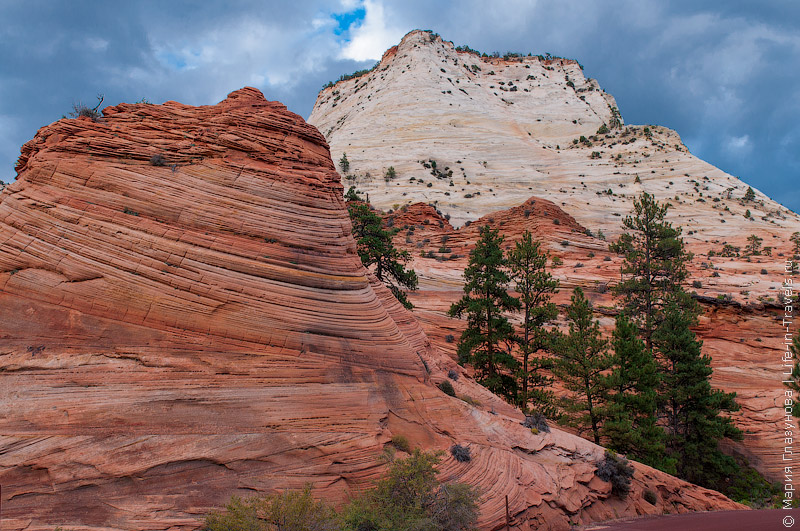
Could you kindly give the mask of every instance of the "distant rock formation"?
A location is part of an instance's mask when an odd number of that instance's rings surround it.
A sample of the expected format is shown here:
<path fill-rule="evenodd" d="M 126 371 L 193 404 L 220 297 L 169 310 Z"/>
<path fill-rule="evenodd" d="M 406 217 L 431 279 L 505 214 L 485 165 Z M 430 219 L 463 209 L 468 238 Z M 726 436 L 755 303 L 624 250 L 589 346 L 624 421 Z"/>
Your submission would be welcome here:
<path fill-rule="evenodd" d="M 714 363 L 713 383 L 727 391 L 736 391 L 743 410 L 734 416 L 745 434 L 743 443 L 732 446 L 775 482 L 781 480 L 782 433 L 774 428 L 782 417 L 780 359 L 783 330 L 774 324 L 785 257 L 789 257 L 789 236 L 800 229 L 799 216 L 757 191 L 753 200 L 744 200 L 749 185 L 690 154 L 676 132 L 660 126 L 625 125 L 614 98 L 587 77 L 577 61 L 546 56 L 483 57 L 425 31 L 412 31 L 390 50 L 372 71 L 321 90 L 309 121 L 325 134 L 335 161 L 346 151 L 351 168 L 342 181 L 368 193 L 372 204 L 385 211 L 420 202 L 431 204 L 457 228 L 469 222 L 483 224 L 534 196 L 551 202 L 593 235 L 615 240 L 622 232 L 621 220 L 632 211 L 632 200 L 645 191 L 671 206 L 668 219 L 683 228 L 688 248 L 695 256 L 687 289 L 697 291 L 699 300 L 731 302 L 748 311 L 740 313 L 710 307 L 698 330 Z M 607 241 L 583 239 L 550 223 L 538 223 L 534 236 L 548 241 L 548 249 L 566 263 L 557 271 L 563 286 L 581 285 L 589 290 L 615 283 L 620 277 L 620 260 L 607 252 Z M 443 315 L 466 262 L 433 263 L 419 257 L 413 267 L 424 273 L 416 300 L 424 316 L 431 337 L 455 325 Z M 719 257 L 725 244 L 744 249 L 751 234 L 773 249 L 770 256 Z M 439 240 L 432 237 L 430 246 L 411 237 L 414 247 L 435 253 Z M 597 308 L 616 306 L 609 293 L 597 299 Z M 464 253 L 452 244 L 460 237 L 454 234 L 448 244 L 457 255 Z M 387 180 L 385 170 L 394 166 L 397 176 Z M 503 232 L 511 228 L 495 225 Z"/>
<path fill-rule="evenodd" d="M 631 495 L 622 501 L 593 472 L 604 449 L 559 430 L 535 435 L 521 425 L 522 415 L 464 376 L 452 383 L 459 396 L 471 396 L 480 406 L 446 395 L 436 387 L 456 365 L 429 342 L 419 325 L 362 266 L 356 253 L 339 181 L 322 135 L 279 103 L 266 101 L 259 91 L 245 87 L 215 106 L 124 104 L 105 109 L 103 122 L 66 118 L 43 128 L 22 148 L 18 179 L 0 194 L 0 458 L 3 530 L 197 529 L 207 510 L 223 505 L 232 494 L 244 495 L 312 484 L 317 494 L 338 501 L 377 478 L 383 468 L 378 456 L 394 434 L 426 449 L 446 449 L 454 443 L 470 445 L 473 461 L 461 464 L 446 454 L 441 479 L 467 482 L 482 488 L 481 529 L 501 529 L 505 523 L 505 495 L 516 529 L 568 529 L 571 522 L 583 523 L 625 515 L 739 508 L 725 497 L 637 464 Z M 646 488 L 658 494 L 655 506 L 642 499 Z"/>
<path fill-rule="evenodd" d="M 768 236 L 781 230 L 800 229 L 800 217 L 758 192 L 753 203 L 741 202 L 749 186 L 690 154 L 676 132 L 657 126 L 625 126 L 615 100 L 592 79 L 586 78 L 578 61 L 543 56 L 483 57 L 457 48 L 434 33 L 416 30 L 406 35 L 370 72 L 321 90 L 308 122 L 318 127 L 329 143 L 334 161 L 347 152 L 351 170 L 342 178 L 369 193 L 371 202 L 383 210 L 416 202 L 434 203 L 457 226 L 498 210 L 516 206 L 532 195 L 554 201 L 588 228 L 614 235 L 620 232 L 618 215 L 629 213 L 632 199 L 645 190 L 673 204 L 672 217 L 695 231 L 689 241 L 698 243 L 736 233 L 740 229 Z M 390 166 L 396 169 L 396 177 L 386 180 L 385 173 Z M 743 217 L 750 209 L 752 220 Z"/>

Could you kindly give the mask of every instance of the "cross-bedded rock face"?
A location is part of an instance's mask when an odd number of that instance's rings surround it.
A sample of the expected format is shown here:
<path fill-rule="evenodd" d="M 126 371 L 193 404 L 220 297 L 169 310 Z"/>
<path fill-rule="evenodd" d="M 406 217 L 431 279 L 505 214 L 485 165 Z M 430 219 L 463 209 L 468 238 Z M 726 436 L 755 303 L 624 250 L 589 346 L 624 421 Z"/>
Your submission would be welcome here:
<path fill-rule="evenodd" d="M 786 260 L 792 256 L 790 236 L 800 229 L 800 217 L 757 191 L 747 200 L 747 184 L 691 154 L 676 132 L 660 126 L 616 126 L 615 101 L 572 60 L 543 57 L 482 57 L 426 31 L 411 31 L 396 47 L 390 48 L 372 71 L 321 90 L 309 121 L 325 134 L 335 161 L 345 152 L 350 162 L 349 172 L 341 172 L 345 183 L 368 193 L 372 204 L 386 212 L 421 202 L 433 205 L 455 228 L 498 220 L 494 227 L 512 238 L 520 226 L 528 227 L 564 265 L 554 269 L 564 288 L 580 285 L 588 292 L 612 286 L 620 277 L 620 258 L 608 253 L 608 243 L 623 232 L 622 221 L 633 209 L 633 200 L 645 191 L 669 206 L 668 221 L 683 227 L 683 237 L 694 258 L 686 288 L 699 294 L 706 311 L 698 329 L 706 353 L 713 357 L 713 386 L 736 393 L 743 410 L 733 416 L 745 432 L 743 443 L 732 445 L 772 481 L 782 481 L 783 432 L 774 428 L 784 418 L 780 355 L 785 350 L 780 291 Z M 439 234 L 408 238 L 422 287 L 412 298 L 431 338 L 456 325 L 443 314 L 456 297 L 466 259 L 465 247 L 457 245 L 470 232 L 456 231 L 443 246 Z M 597 239 L 571 230 L 560 213 L 532 210 L 530 220 L 513 212 L 532 196 L 549 201 Z M 751 235 L 761 238 L 771 253 L 746 257 L 744 250 Z M 434 261 L 444 246 L 463 260 Z M 597 306 L 617 307 L 610 292 L 598 297 Z M 721 255 L 726 246 L 741 247 L 741 256 Z M 606 318 L 609 333 L 614 319 Z M 385 173 L 391 165 L 395 177 Z"/>
<path fill-rule="evenodd" d="M 322 135 L 279 103 L 266 101 L 256 89 L 244 88 L 216 106 L 125 104 L 105 109 L 103 121 L 62 120 L 44 128 L 23 147 L 18 180 L 0 194 L 0 446 L 3 529 L 187 529 L 197 528 L 205 511 L 223 504 L 230 496 L 313 485 L 319 495 L 341 502 L 352 489 L 365 487 L 381 473 L 380 452 L 394 434 L 428 450 L 445 449 L 455 443 L 470 445 L 474 460 L 461 464 L 447 455 L 441 467 L 443 480 L 467 481 L 483 489 L 481 528 L 499 528 L 505 521 L 504 495 L 509 495 L 511 516 L 522 528 L 567 529 L 570 521 L 586 522 L 620 515 L 737 507 L 724 497 L 638 465 L 632 494 L 623 501 L 592 473 L 603 449 L 561 431 L 535 435 L 520 425 L 522 416 L 464 376 L 453 383 L 459 395 L 470 395 L 480 406 L 447 396 L 435 387 L 455 364 L 432 346 L 418 324 L 362 266 L 355 252 L 338 178 Z M 645 487 L 660 493 L 655 507 L 641 499 Z"/>
<path fill-rule="evenodd" d="M 691 154 L 676 132 L 660 126 L 625 126 L 614 99 L 573 60 L 538 56 L 486 57 L 458 49 L 437 35 L 415 29 L 387 52 L 373 70 L 340 82 L 321 90 L 309 119 L 326 137 L 335 162 L 346 152 L 350 165 L 342 174 L 348 184 L 368 193 L 372 204 L 383 210 L 417 202 L 434 203 L 457 227 L 491 213 L 517 206 L 533 195 L 550 200 L 588 228 L 615 237 L 621 233 L 620 218 L 630 213 L 633 199 L 646 190 L 661 202 L 671 202 L 670 219 L 693 230 L 687 237 L 688 244 L 705 249 L 724 240 L 741 247 L 752 232 L 767 240 L 775 236 L 784 238 L 800 228 L 800 217 L 757 191 L 752 201 L 743 201 L 748 185 Z M 389 166 L 395 169 L 394 176 L 385 176 Z"/>

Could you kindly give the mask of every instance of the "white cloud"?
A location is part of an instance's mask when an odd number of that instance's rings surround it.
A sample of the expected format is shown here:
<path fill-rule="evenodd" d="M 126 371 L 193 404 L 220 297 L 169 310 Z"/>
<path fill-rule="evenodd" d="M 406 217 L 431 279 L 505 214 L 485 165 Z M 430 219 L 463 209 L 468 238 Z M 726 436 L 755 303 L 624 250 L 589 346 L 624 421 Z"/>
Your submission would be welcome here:
<path fill-rule="evenodd" d="M 319 16 L 312 19 L 311 25 L 314 30 L 319 30 L 323 28 L 330 27 L 334 26 L 334 21 L 328 17 Z"/>
<path fill-rule="evenodd" d="M 364 0 L 364 6 L 366 13 L 363 23 L 350 30 L 351 39 L 341 50 L 340 59 L 351 59 L 356 61 L 379 60 L 388 48 L 398 43 L 406 31 L 395 26 L 387 24 L 385 8 L 381 2 L 373 0 Z"/>
<path fill-rule="evenodd" d="M 317 17 L 308 21 L 304 27 L 288 27 L 255 19 L 245 18 L 236 19 L 213 31 L 195 34 L 178 41 L 167 36 L 163 41 L 154 43 L 155 54 L 163 66 L 177 72 L 196 70 L 207 71 L 211 68 L 222 80 L 238 78 L 241 82 L 258 85 L 290 86 L 302 79 L 303 74 L 319 68 L 340 50 L 335 44 L 330 24 Z"/>
<path fill-rule="evenodd" d="M 752 143 L 748 134 L 740 136 L 727 136 L 723 149 L 732 155 L 741 157 L 746 156 L 752 151 L 753 147 Z"/>

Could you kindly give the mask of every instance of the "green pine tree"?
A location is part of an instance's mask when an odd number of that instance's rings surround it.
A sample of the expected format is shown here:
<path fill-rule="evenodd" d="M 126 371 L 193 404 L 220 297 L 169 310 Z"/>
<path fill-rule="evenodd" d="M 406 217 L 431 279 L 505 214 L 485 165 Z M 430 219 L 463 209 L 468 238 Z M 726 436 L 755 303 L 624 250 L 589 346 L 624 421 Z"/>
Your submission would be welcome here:
<path fill-rule="evenodd" d="M 622 297 L 624 309 L 629 316 L 637 316 L 636 320 L 648 349 L 653 349 L 652 334 L 662 320 L 664 307 L 671 299 L 690 313 L 698 313 L 697 305 L 682 287 L 688 276 L 686 265 L 693 256 L 685 250 L 680 227 L 674 227 L 665 220 L 669 205 L 661 205 L 649 193 L 642 193 L 638 199 L 634 199 L 634 212 L 623 220 L 624 232 L 615 243 L 610 244 L 610 250 L 625 257 L 621 272 L 622 279 L 613 290 L 615 294 Z"/>
<path fill-rule="evenodd" d="M 350 167 L 350 163 L 345 152 L 343 154 L 339 161 L 339 165 L 342 172 L 345 173 L 349 172 Z"/>
<path fill-rule="evenodd" d="M 791 243 L 792 241 L 793 247 L 791 253 L 797 260 L 800 256 L 800 232 L 794 232 L 790 238 Z"/>
<path fill-rule="evenodd" d="M 574 291 L 566 315 L 569 321 L 569 333 L 558 338 L 555 351 L 554 373 L 574 395 L 564 401 L 565 420 L 582 431 L 591 430 L 594 442 L 600 445 L 600 432 L 603 415 L 604 397 L 608 389 L 607 378 L 602 374 L 610 368 L 612 359 L 607 352 L 607 342 L 601 337 L 599 323 L 594 319 L 592 309 L 581 288 L 577 287 Z"/>
<path fill-rule="evenodd" d="M 638 328 L 626 315 L 619 315 L 617 319 L 612 341 L 614 353 L 612 359 L 612 369 L 607 379 L 608 395 L 602 434 L 608 448 L 627 455 L 641 462 L 674 474 L 674 461 L 665 459 L 665 432 L 657 423 L 656 415 L 659 383 L 660 379 L 659 368 L 652 354 L 638 336 Z"/>
<path fill-rule="evenodd" d="M 752 187 L 748 186 L 748 188 L 744 196 L 744 200 L 747 201 L 751 201 L 755 200 L 755 193 Z"/>
<path fill-rule="evenodd" d="M 511 354 L 514 337 L 513 328 L 503 313 L 520 309 L 519 301 L 508 294 L 509 275 L 504 271 L 506 263 L 501 246 L 503 239 L 497 231 L 485 226 L 480 229 L 480 237 L 470 255 L 469 263 L 464 272 L 464 296 L 450 307 L 449 316 L 460 317 L 466 314 L 468 321 L 467 329 L 462 333 L 457 349 L 460 363 L 472 365 L 475 369 L 478 382 L 493 392 L 512 401 L 516 399 L 517 389 L 515 374 L 520 364 Z"/>
<path fill-rule="evenodd" d="M 719 441 L 726 437 L 741 439 L 741 431 L 735 427 L 731 418 L 719 414 L 724 411 L 737 411 L 739 407 L 735 400 L 735 393 L 725 393 L 711 387 L 710 378 L 712 371 L 710 358 L 701 353 L 702 343 L 689 328 L 695 318 L 681 309 L 674 303 L 670 303 L 665 310 L 665 318 L 653 335 L 653 339 L 662 355 L 664 364 L 661 396 L 663 401 L 664 424 L 667 430 L 667 455 L 676 460 L 678 476 L 696 484 L 720 490 L 726 477 L 736 473 L 738 468 L 734 459 L 722 453 L 719 448 Z"/>
<path fill-rule="evenodd" d="M 398 229 L 384 229 L 382 218 L 374 212 L 369 204 L 362 201 L 355 189 L 351 187 L 345 196 L 347 200 L 347 208 L 352 225 L 353 235 L 356 240 L 359 257 L 366 268 L 370 268 L 374 265 L 374 272 L 377 278 L 386 285 L 401 304 L 409 309 L 413 308 L 403 289 L 416 290 L 418 283 L 417 274 L 412 269 L 405 269 L 405 265 L 412 259 L 407 251 L 397 249 L 393 244 L 392 237 Z"/>
<path fill-rule="evenodd" d="M 508 264 L 522 308 L 523 320 L 522 335 L 518 338 L 522 359 L 522 366 L 519 375 L 521 386 L 518 405 L 527 412 L 529 402 L 533 402 L 535 409 L 547 416 L 555 414 L 553 393 L 550 389 L 553 378 L 541 372 L 552 368 L 551 359 L 536 354 L 550 349 L 554 338 L 553 332 L 544 327 L 558 316 L 558 310 L 555 304 L 550 301 L 551 295 L 557 291 L 559 283 L 546 269 L 548 256 L 541 248 L 541 242 L 534 241 L 530 232 L 525 230 L 521 239 L 509 253 Z"/>
<path fill-rule="evenodd" d="M 763 239 L 754 234 L 747 238 L 748 243 L 745 248 L 745 251 L 748 256 L 761 255 Z"/>

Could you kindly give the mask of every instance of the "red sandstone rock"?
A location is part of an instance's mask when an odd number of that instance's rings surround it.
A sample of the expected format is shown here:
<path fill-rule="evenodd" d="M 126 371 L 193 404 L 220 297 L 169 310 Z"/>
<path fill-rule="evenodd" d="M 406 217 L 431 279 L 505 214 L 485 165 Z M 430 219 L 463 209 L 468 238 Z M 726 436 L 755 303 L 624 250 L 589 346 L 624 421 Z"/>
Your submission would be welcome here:
<path fill-rule="evenodd" d="M 690 279 L 686 288 L 698 293 L 703 313 L 695 331 L 704 342 L 703 353 L 712 357 L 712 385 L 728 392 L 736 392 L 741 411 L 732 415 L 744 435 L 743 442 L 724 441 L 724 446 L 734 453 L 744 455 L 756 469 L 772 481 L 782 481 L 782 453 L 784 448 L 782 432 L 774 428 L 782 419 L 784 389 L 781 382 L 780 363 L 783 341 L 783 329 L 776 325 L 782 318 L 784 308 L 775 302 L 775 288 L 782 278 L 774 266 L 780 257 L 758 256 L 734 259 L 708 256 L 709 247 L 691 241 L 687 247 L 697 255 L 689 266 Z M 456 344 L 464 326 L 464 321 L 449 318 L 446 314 L 451 304 L 461 298 L 461 276 L 482 225 L 488 224 L 505 236 L 508 249 L 524 230 L 530 230 L 535 238 L 541 240 L 550 254 L 563 260 L 563 265 L 550 267 L 560 282 L 561 290 L 552 300 L 563 310 L 569 304 L 572 287 L 581 286 L 590 300 L 606 334 L 611 335 L 618 304 L 610 289 L 619 280 L 621 259 L 608 251 L 608 242 L 585 234 L 585 229 L 555 204 L 540 198 L 531 198 L 522 205 L 485 216 L 467 226 L 444 233 L 415 230 L 407 244 L 408 230 L 403 230 L 395 238 L 396 244 L 433 253 L 422 258 L 417 252 L 412 266 L 420 276 L 420 290 L 411 294 L 410 299 L 415 306 L 415 315 L 434 344 L 456 361 Z M 447 239 L 446 246 L 456 255 L 438 253 L 444 235 Z M 778 252 L 790 254 L 786 243 L 778 241 Z M 700 282 L 701 287 L 691 286 L 691 280 Z M 433 221 L 424 227 L 436 227 Z M 732 300 L 718 299 L 724 295 Z"/>
<path fill-rule="evenodd" d="M 339 502 L 380 475 L 380 451 L 393 435 L 401 434 L 424 449 L 445 449 L 454 443 L 470 445 L 474 459 L 468 464 L 445 458 L 441 478 L 469 482 L 482 488 L 481 529 L 500 529 L 504 524 L 506 494 L 516 529 L 568 529 L 571 521 L 582 523 L 627 515 L 740 507 L 718 494 L 638 465 L 632 493 L 625 501 L 610 497 L 608 486 L 593 476 L 593 463 L 602 457 L 603 449 L 562 431 L 536 435 L 521 426 L 522 415 L 465 377 L 453 383 L 458 393 L 480 401 L 480 407 L 443 394 L 435 386 L 455 364 L 431 344 L 418 323 L 359 263 L 342 198 L 342 188 L 321 134 L 277 102 L 267 102 L 257 90 L 246 87 L 215 106 L 125 104 L 105 109 L 103 122 L 64 119 L 42 129 L 23 147 L 18 180 L 0 193 L 0 410 L 0 479 L 4 530 L 50 530 L 58 525 L 79 530 L 197 529 L 203 514 L 231 496 L 313 485 L 317 494 Z M 645 487 L 660 491 L 656 507 L 641 500 Z M 162 155 L 167 166 L 150 165 L 153 155 Z"/>

